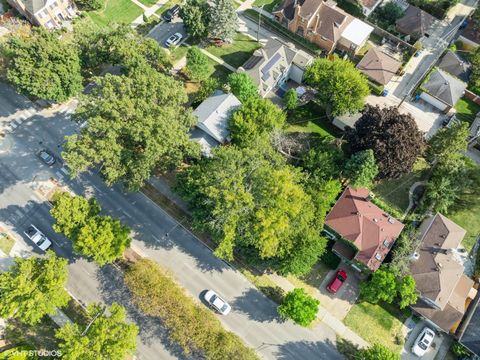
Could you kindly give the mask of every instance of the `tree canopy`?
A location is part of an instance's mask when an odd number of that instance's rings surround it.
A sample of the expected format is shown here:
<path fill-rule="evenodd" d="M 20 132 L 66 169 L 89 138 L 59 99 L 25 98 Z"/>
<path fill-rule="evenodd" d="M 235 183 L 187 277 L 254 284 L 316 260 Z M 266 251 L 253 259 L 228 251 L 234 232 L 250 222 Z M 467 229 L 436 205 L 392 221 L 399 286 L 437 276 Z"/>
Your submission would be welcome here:
<path fill-rule="evenodd" d="M 123 225 L 119 221 L 108 216 L 104 216 L 98 215 L 101 209 L 94 198 L 88 200 L 80 196 L 73 196 L 66 192 L 55 193 L 53 200 L 53 206 L 50 212 L 56 221 L 53 227 L 54 230 L 65 235 L 72 241 L 76 252 L 92 258 L 97 264 L 102 265 L 112 262 L 123 255 L 123 253 L 130 243 L 130 229 Z"/>
<path fill-rule="evenodd" d="M 376 163 L 374 154 L 372 150 L 368 149 L 356 153 L 352 155 L 345 165 L 345 176 L 350 180 L 350 184 L 355 188 L 365 187 L 368 188 L 372 185 L 373 179 L 377 176 L 378 172 L 378 167 Z"/>
<path fill-rule="evenodd" d="M 181 8 L 180 12 L 180 16 L 182 19 L 186 29 L 189 35 L 196 39 L 200 39 L 205 38 L 208 34 L 209 25 L 210 21 L 209 12 L 209 8 L 208 3 L 202 0 L 187 0 Z"/>
<path fill-rule="evenodd" d="M 247 101 L 250 99 L 259 97 L 258 93 L 258 89 L 251 78 L 245 73 L 233 73 L 228 76 L 227 82 L 231 91 L 242 103 Z"/>
<path fill-rule="evenodd" d="M 423 154 L 425 147 L 425 141 L 422 133 L 419 131 L 414 119 L 410 114 L 400 114 L 396 107 L 387 107 L 383 108 L 367 105 L 360 118 L 355 124 L 355 129 L 348 128 L 346 132 L 346 137 L 349 143 L 352 153 L 364 150 L 372 149 L 379 169 L 378 178 L 397 178 L 406 173 L 411 171 L 416 160 L 419 156 Z"/>
<path fill-rule="evenodd" d="M 233 114 L 229 121 L 229 128 L 231 132 L 232 142 L 243 147 L 248 146 L 260 137 L 268 135 L 272 130 L 282 128 L 284 125 L 286 118 L 282 110 L 280 109 L 269 100 L 257 97 L 248 100 Z"/>
<path fill-rule="evenodd" d="M 348 60 L 336 58 L 332 60 L 317 58 L 307 69 L 304 76 L 306 83 L 314 88 L 318 91 L 317 95 L 320 102 L 329 108 L 333 116 L 342 115 L 348 113 L 354 113 L 362 109 L 365 104 L 365 97 L 370 93 L 367 79 L 359 70 L 355 68 L 354 64 Z"/>
<path fill-rule="evenodd" d="M 385 346 L 377 343 L 376 343 L 371 346 L 367 348 L 360 349 L 356 355 L 356 359 L 363 360 L 400 360 L 400 354 L 396 353 Z"/>
<path fill-rule="evenodd" d="M 214 39 L 220 39 L 224 41 L 231 41 L 233 38 L 238 28 L 238 17 L 236 11 L 236 6 L 233 0 L 213 0 L 210 7 L 209 16 L 210 19 L 209 24 L 209 36 Z"/>
<path fill-rule="evenodd" d="M 283 98 L 283 103 L 285 107 L 285 109 L 289 111 L 293 111 L 297 106 L 298 100 L 297 92 L 294 88 L 290 88 L 285 94 Z"/>
<path fill-rule="evenodd" d="M 9 318 L 14 317 L 27 324 L 37 324 L 45 315 L 55 313 L 58 307 L 62 307 L 67 304 L 69 297 L 65 289 L 68 273 L 66 259 L 56 257 L 52 251 L 48 251 L 45 258 L 33 257 L 27 258 L 16 257 L 14 265 L 8 271 L 0 273 L 0 316 L 3 318 Z"/>
<path fill-rule="evenodd" d="M 435 160 L 442 162 L 451 159 L 455 162 L 461 154 L 460 153 L 466 151 L 468 146 L 469 128 L 469 124 L 466 122 L 457 122 L 448 128 L 446 127 L 439 129 L 436 134 L 432 137 L 428 143 L 428 146 L 426 154 L 429 161 L 433 162 Z"/>
<path fill-rule="evenodd" d="M 80 71 L 80 62 L 77 49 L 70 41 L 60 37 L 57 32 L 49 32 L 43 28 L 39 27 L 33 29 L 29 36 L 17 35 L 10 37 L 4 46 L 4 53 L 7 58 L 7 78 L 16 88 L 19 92 L 26 95 L 59 102 L 65 101 L 71 97 L 77 95 L 82 88 L 82 77 Z"/>
<path fill-rule="evenodd" d="M 55 336 L 60 341 L 59 348 L 61 350 L 63 359 L 72 360 L 80 359 L 89 360 L 98 360 L 125 359 L 127 355 L 134 355 L 136 347 L 136 337 L 138 333 L 138 327 L 134 324 L 130 324 L 126 322 L 126 313 L 124 308 L 116 303 L 113 303 L 108 309 L 99 304 L 92 304 L 86 310 L 91 322 L 90 328 L 70 323 L 65 325 L 56 331 Z"/>
<path fill-rule="evenodd" d="M 87 121 L 88 126 L 84 127 L 79 135 L 68 136 L 63 155 L 74 176 L 96 165 L 102 165 L 102 173 L 107 184 L 111 185 L 116 182 L 123 181 L 129 189 L 138 189 L 151 174 L 153 168 L 167 169 L 178 165 L 184 156 L 196 154 L 199 150 L 189 139 L 188 132 L 194 121 L 191 111 L 182 105 L 188 100 L 183 85 L 169 76 L 164 75 L 147 66 L 134 67 L 128 75 L 117 76 L 108 74 L 103 77 L 96 78 L 96 84 L 91 93 L 82 97 L 75 115 L 77 121 Z"/>
<path fill-rule="evenodd" d="M 104 1 L 102 0 L 76 0 L 75 3 L 79 8 L 80 10 L 85 11 L 93 11 L 102 9 L 104 5 Z"/>
<path fill-rule="evenodd" d="M 234 248 L 250 248 L 258 259 L 276 259 L 284 272 L 292 272 L 300 269 L 298 263 L 304 261 L 311 267 L 323 252 L 326 242 L 320 235 L 313 202 L 302 186 L 303 176 L 299 170 L 285 164 L 284 160 L 271 149 L 265 150 L 255 146 L 244 148 L 232 146 L 217 149 L 213 158 L 205 159 L 187 169 L 179 178 L 179 191 L 187 199 L 194 210 L 194 217 L 198 225 L 210 231 L 218 244 L 215 254 L 221 258 L 232 259 Z M 306 258 L 299 259 L 300 254 L 308 254 Z"/>
<path fill-rule="evenodd" d="M 311 324 L 315 319 L 318 312 L 318 306 L 320 301 L 307 294 L 302 288 L 296 288 L 288 293 L 287 293 L 281 305 L 277 309 L 279 314 L 286 319 L 291 319 L 298 324 L 305 327 Z"/>
<path fill-rule="evenodd" d="M 185 71 L 187 75 L 190 79 L 200 81 L 205 80 L 209 77 L 210 73 L 210 67 L 209 63 L 208 58 L 205 54 L 203 54 L 197 46 L 192 46 L 188 48 L 186 59 L 187 57 L 187 62 L 186 66 Z"/>

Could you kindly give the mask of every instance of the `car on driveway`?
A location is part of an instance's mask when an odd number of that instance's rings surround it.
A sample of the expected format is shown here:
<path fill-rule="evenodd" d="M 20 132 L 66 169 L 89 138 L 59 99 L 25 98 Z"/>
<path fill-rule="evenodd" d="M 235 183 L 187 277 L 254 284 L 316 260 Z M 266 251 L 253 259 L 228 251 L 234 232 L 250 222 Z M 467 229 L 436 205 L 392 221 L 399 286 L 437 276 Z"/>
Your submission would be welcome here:
<path fill-rule="evenodd" d="M 179 44 L 183 37 L 184 36 L 180 33 L 176 33 L 172 35 L 165 41 L 165 45 L 166 47 L 175 46 Z"/>
<path fill-rule="evenodd" d="M 30 225 L 26 230 L 25 232 L 24 232 L 26 236 L 38 246 L 41 250 L 45 251 L 50 247 L 52 243 L 51 242 L 38 228 L 33 225 Z"/>
<path fill-rule="evenodd" d="M 177 3 L 177 5 L 175 5 L 166 12 L 165 13 L 163 16 L 164 18 L 167 22 L 171 22 L 179 12 L 180 11 L 180 7 Z"/>
<path fill-rule="evenodd" d="M 219 296 L 216 292 L 212 290 L 209 290 L 205 293 L 204 298 L 206 302 L 213 308 L 221 314 L 223 315 L 227 315 L 231 310 L 231 308 L 229 304 Z"/>
<path fill-rule="evenodd" d="M 56 161 L 56 160 L 53 154 L 51 154 L 48 150 L 44 149 L 42 150 L 40 150 L 38 154 L 39 158 L 46 164 L 50 166 L 52 166 Z"/>
<path fill-rule="evenodd" d="M 338 291 L 346 280 L 347 278 L 347 273 L 343 270 L 341 269 L 336 272 L 335 276 L 332 280 L 327 287 L 328 291 L 334 294 Z"/>
<path fill-rule="evenodd" d="M 420 333 L 413 344 L 412 349 L 411 348 L 412 353 L 420 357 L 424 356 L 427 351 L 433 342 L 435 336 L 435 332 L 430 328 L 429 327 L 425 327 Z"/>

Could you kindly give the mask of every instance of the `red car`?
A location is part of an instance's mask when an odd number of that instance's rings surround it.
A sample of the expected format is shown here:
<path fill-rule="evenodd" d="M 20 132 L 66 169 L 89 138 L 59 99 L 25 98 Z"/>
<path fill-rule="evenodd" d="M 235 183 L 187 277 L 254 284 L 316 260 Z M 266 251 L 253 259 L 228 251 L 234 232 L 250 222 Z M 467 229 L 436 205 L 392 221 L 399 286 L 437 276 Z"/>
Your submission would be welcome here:
<path fill-rule="evenodd" d="M 327 290 L 332 293 L 336 293 L 347 279 L 347 273 L 343 270 L 338 270 L 335 275 L 335 276 L 332 280 L 327 287 Z"/>

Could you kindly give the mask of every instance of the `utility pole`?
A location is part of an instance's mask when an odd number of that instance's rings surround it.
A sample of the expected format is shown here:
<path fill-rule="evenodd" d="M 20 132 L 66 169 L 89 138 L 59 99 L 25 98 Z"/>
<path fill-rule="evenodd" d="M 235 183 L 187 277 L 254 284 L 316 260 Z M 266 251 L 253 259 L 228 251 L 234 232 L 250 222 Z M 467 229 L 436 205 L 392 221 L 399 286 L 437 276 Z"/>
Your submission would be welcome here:
<path fill-rule="evenodd" d="M 261 17 L 263 13 L 263 10 L 264 4 L 260 7 L 260 11 L 258 17 L 257 35 L 257 42 L 259 42 L 259 33 L 260 27 Z"/>
<path fill-rule="evenodd" d="M 87 332 L 89 328 L 93 323 L 99 316 L 104 314 L 105 310 L 105 308 L 104 306 L 100 312 L 98 312 L 98 313 L 91 321 L 86 328 L 82 333 L 81 336 L 84 336 Z"/>

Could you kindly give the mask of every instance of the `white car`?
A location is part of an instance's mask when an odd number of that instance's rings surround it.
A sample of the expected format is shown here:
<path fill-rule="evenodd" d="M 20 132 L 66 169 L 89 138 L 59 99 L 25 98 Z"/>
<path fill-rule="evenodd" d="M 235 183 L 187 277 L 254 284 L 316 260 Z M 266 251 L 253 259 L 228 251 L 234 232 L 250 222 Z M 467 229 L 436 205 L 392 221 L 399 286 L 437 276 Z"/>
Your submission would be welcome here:
<path fill-rule="evenodd" d="M 24 232 L 26 236 L 36 244 L 41 250 L 46 251 L 51 245 L 52 244 L 50 240 L 37 228 L 33 225 L 30 225 L 25 232 Z"/>
<path fill-rule="evenodd" d="M 427 327 L 425 327 L 420 333 L 416 339 L 413 345 L 411 350 L 413 354 L 417 355 L 418 357 L 422 357 L 427 351 L 431 345 L 434 339 L 435 335 L 434 331 L 431 329 Z"/>
<path fill-rule="evenodd" d="M 230 312 L 231 308 L 229 304 L 227 303 L 212 290 L 209 290 L 205 293 L 204 298 L 208 303 L 208 304 L 216 310 L 223 315 L 227 315 Z"/>
<path fill-rule="evenodd" d="M 168 47 L 178 45 L 183 37 L 184 36 L 180 33 L 176 33 L 172 35 L 165 41 L 165 46 Z"/>

